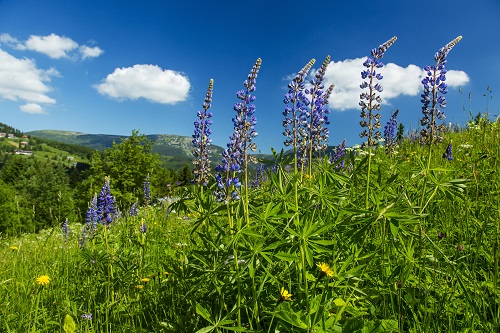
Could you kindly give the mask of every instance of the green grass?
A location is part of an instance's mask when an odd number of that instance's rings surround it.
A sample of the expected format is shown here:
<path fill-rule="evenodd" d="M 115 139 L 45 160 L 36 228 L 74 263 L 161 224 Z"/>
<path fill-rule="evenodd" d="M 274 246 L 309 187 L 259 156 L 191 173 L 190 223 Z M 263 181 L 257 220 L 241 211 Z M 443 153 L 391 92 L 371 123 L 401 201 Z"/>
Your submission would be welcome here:
<path fill-rule="evenodd" d="M 500 295 L 498 283 L 500 226 L 499 123 L 481 121 L 477 127 L 460 133 L 447 133 L 443 143 L 430 149 L 405 141 L 391 158 L 378 148 L 371 160 L 370 186 L 366 205 L 367 157 L 353 152 L 346 164 L 353 163 L 353 172 L 338 173 L 328 162 L 316 161 L 312 177 L 285 172 L 283 164 L 258 188 L 253 188 L 237 202 L 217 203 L 211 194 L 214 189 L 182 188 L 175 195 L 181 199 L 168 209 L 176 210 L 167 215 L 167 206 L 142 207 L 138 217 L 121 217 L 108 228 L 100 226 L 94 236 L 87 238 L 84 246 L 79 246 L 82 224 L 70 223 L 70 236 L 64 238 L 59 228 L 19 237 L 0 239 L 0 332 L 60 332 L 67 314 L 74 319 L 78 332 L 450 332 L 496 332 L 500 327 Z M 442 155 L 449 141 L 453 143 L 453 161 L 443 160 Z M 50 284 L 43 286 L 35 280 L 43 275 L 50 276 Z M 323 275 L 320 264 L 326 263 L 332 270 Z M 138 231 L 142 223 L 148 224 L 146 234 Z M 82 319 L 82 315 L 90 313 L 93 320 Z"/>

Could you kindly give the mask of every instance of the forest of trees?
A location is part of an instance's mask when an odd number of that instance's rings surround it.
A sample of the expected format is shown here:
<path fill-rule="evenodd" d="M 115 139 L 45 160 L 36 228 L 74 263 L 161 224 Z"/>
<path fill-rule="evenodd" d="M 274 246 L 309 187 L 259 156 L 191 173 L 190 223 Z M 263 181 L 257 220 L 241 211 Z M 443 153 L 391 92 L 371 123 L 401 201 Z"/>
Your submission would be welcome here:
<path fill-rule="evenodd" d="M 70 222 L 84 222 L 88 205 L 95 193 L 99 194 L 106 175 L 111 178 L 111 192 L 116 198 L 119 210 L 126 212 L 137 199 L 140 203 L 143 196 L 142 190 L 144 181 L 149 173 L 153 199 L 168 196 L 173 188 L 188 183 L 192 177 L 190 166 L 186 165 L 179 170 L 169 170 L 161 166 L 159 155 L 152 152 L 152 143 L 145 136 L 133 131 L 131 136 L 103 151 L 98 151 L 74 145 L 60 144 L 58 148 L 83 157 L 88 157 L 89 163 L 75 163 L 70 167 L 59 161 L 52 161 L 31 156 L 16 155 L 5 151 L 0 153 L 0 233 L 9 235 L 27 232 L 36 232 L 41 229 L 61 225 L 67 217 Z M 37 144 L 47 143 L 46 139 L 30 138 L 30 145 L 33 141 Z M 15 136 L 22 136 L 19 130 Z M 14 133 L 13 129 L 8 133 Z"/>

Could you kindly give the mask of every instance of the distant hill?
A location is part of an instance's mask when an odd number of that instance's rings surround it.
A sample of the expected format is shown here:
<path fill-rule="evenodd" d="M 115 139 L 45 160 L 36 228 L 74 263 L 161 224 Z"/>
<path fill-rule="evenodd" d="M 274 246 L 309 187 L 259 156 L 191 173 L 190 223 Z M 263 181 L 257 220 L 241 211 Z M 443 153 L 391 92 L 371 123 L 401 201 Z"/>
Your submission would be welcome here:
<path fill-rule="evenodd" d="M 153 152 L 158 153 L 164 165 L 169 168 L 174 169 L 180 168 L 186 164 L 191 165 L 193 158 L 192 151 L 193 149 L 191 137 L 166 134 L 145 135 L 153 144 Z M 100 134 L 89 134 L 77 132 L 54 130 L 40 130 L 25 133 L 35 137 L 43 138 L 68 143 L 75 144 L 101 150 L 112 147 L 113 142 L 119 143 L 122 139 L 126 139 L 128 136 Z M 213 161 L 220 161 L 214 156 L 220 156 L 224 148 L 213 145 L 211 146 Z"/>

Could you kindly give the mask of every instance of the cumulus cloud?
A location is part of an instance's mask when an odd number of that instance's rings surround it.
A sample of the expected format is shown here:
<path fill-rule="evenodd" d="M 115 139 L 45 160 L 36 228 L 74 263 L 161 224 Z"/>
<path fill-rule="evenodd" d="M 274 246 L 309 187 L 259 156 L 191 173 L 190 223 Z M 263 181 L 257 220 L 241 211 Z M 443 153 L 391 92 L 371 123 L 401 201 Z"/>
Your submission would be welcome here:
<path fill-rule="evenodd" d="M 52 77 L 56 77 L 60 75 L 56 69 L 52 68 L 47 70 L 39 69 L 33 61 L 29 59 L 19 59 L 0 49 L 0 97 L 6 99 L 14 101 L 21 100 L 29 103 L 44 104 L 55 104 L 56 100 L 46 95 L 53 89 L 45 83 L 50 82 Z"/>
<path fill-rule="evenodd" d="M 79 47 L 79 51 L 81 55 L 82 59 L 90 58 L 94 58 L 100 56 L 104 51 L 100 48 L 96 46 L 95 47 L 91 47 L 84 45 Z"/>
<path fill-rule="evenodd" d="M 36 51 L 45 54 L 50 57 L 56 59 L 69 57 L 68 53 L 77 48 L 78 44 L 70 38 L 66 37 L 62 37 L 52 33 L 47 36 L 37 36 L 31 35 L 27 41 L 23 44 L 19 44 L 17 48 L 22 50 L 26 49 Z"/>
<path fill-rule="evenodd" d="M 29 50 L 42 53 L 54 59 L 67 58 L 74 60 L 80 58 L 83 60 L 89 58 L 94 58 L 99 56 L 104 52 L 99 46 L 94 46 L 80 45 L 69 37 L 57 35 L 53 33 L 47 36 L 43 36 L 31 35 L 27 40 L 23 42 L 12 36 L 6 33 L 0 34 L 0 43 L 19 50 Z"/>
<path fill-rule="evenodd" d="M 20 107 L 21 111 L 26 112 L 24 113 L 39 114 L 44 114 L 46 113 L 42 107 L 38 104 L 34 103 L 28 103 L 24 105 L 21 105 Z"/>
<path fill-rule="evenodd" d="M 362 64 L 367 58 L 358 58 L 339 61 L 333 61 L 328 65 L 325 76 L 325 86 L 332 84 L 336 85 L 330 100 L 330 107 L 339 110 L 354 109 L 358 108 L 359 98 L 361 91 L 359 86 L 362 82 L 360 77 L 360 73 L 364 68 Z M 406 67 L 402 67 L 393 63 L 388 63 L 380 70 L 384 77 L 381 82 L 384 88 L 382 94 L 383 103 L 389 103 L 391 99 L 404 95 L 409 96 L 415 96 L 420 94 L 422 90 L 421 80 L 423 79 L 426 73 L 418 66 L 411 64 Z M 464 71 L 449 70 L 447 74 L 447 83 L 449 87 L 459 87 L 469 82 L 469 77 Z"/>
<path fill-rule="evenodd" d="M 182 73 L 171 70 L 163 69 L 156 65 L 138 64 L 131 67 L 121 68 L 117 68 L 100 83 L 94 86 L 100 94 L 105 95 L 120 100 L 128 99 L 133 100 L 143 98 L 152 102 L 166 104 L 174 104 L 186 100 L 190 89 L 190 83 L 187 77 Z"/>

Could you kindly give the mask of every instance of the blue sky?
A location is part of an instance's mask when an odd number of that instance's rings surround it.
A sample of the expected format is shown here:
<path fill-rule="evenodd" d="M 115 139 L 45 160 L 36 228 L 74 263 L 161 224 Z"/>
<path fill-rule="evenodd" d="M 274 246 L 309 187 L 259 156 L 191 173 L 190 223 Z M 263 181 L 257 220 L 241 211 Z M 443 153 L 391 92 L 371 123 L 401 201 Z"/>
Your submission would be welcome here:
<path fill-rule="evenodd" d="M 87 133 L 129 135 L 134 128 L 145 134 L 163 134 L 192 135 L 196 111 L 201 109 L 209 80 L 214 78 L 212 135 L 213 143 L 224 147 L 232 130 L 233 104 L 237 102 L 236 94 L 258 57 L 263 59 L 256 86 L 257 146 L 263 152 L 269 152 L 271 147 L 279 149 L 283 147 L 282 124 L 283 98 L 290 76 L 297 72 L 312 58 L 316 59 L 315 70 L 329 54 L 332 59 L 326 74 L 327 84 L 336 84 L 330 100 L 330 145 L 336 145 L 346 138 L 348 146 L 360 142 L 360 111 L 358 107 L 361 64 L 372 49 L 395 35 L 399 38 L 383 58 L 382 123 L 388 120 L 391 112 L 400 108 L 399 120 L 408 128 L 416 128 L 421 117 L 421 67 L 433 64 L 434 53 L 460 34 L 464 38 L 448 55 L 448 92 L 447 122 L 467 122 L 469 112 L 487 111 L 499 115 L 500 63 L 500 0 L 456 1 L 331 1 L 302 2 L 296 1 L 135 1 L 1 0 L 0 5 L 0 121 L 24 131 L 51 129 L 75 131 Z"/>

